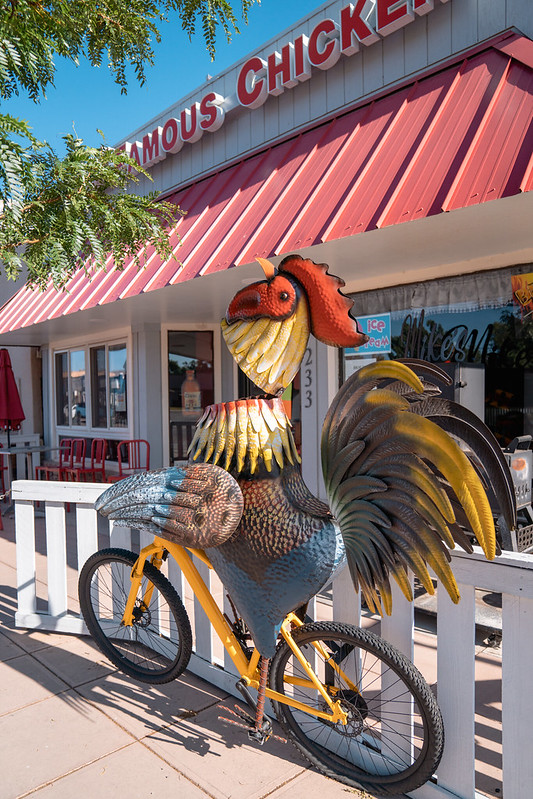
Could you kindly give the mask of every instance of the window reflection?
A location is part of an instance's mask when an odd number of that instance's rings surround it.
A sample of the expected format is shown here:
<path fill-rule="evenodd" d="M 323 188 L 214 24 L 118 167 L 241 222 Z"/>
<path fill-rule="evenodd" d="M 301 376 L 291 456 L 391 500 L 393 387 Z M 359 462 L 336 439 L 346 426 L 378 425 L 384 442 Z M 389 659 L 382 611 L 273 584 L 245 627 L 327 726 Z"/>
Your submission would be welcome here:
<path fill-rule="evenodd" d="M 55 354 L 55 370 L 56 392 L 56 423 L 59 425 L 69 425 L 69 420 L 68 407 L 69 407 L 68 384 L 68 352 L 63 352 Z"/>
<path fill-rule="evenodd" d="M 107 428 L 124 428 L 128 426 L 127 403 L 127 346 L 125 342 L 113 344 L 104 344 L 86 348 L 55 353 L 54 360 L 55 369 L 56 409 L 56 422 L 58 426 L 81 427 L 98 429 Z"/>
<path fill-rule="evenodd" d="M 91 393 L 92 415 L 92 423 L 93 427 L 107 427 L 106 375 L 106 368 L 105 345 L 91 348 L 90 353 L 91 375 Z"/>
<path fill-rule="evenodd" d="M 70 399 L 71 403 L 70 407 L 71 423 L 75 426 L 86 426 L 86 404 L 85 381 L 85 350 L 70 351 Z"/>
<path fill-rule="evenodd" d="M 127 427 L 127 353 L 125 344 L 117 344 L 109 346 L 108 354 L 109 396 L 109 405 L 110 427 Z"/>
<path fill-rule="evenodd" d="M 439 365 L 452 377 L 450 388 L 442 388 L 443 394 L 473 411 L 490 427 L 502 447 L 507 446 L 514 437 L 533 434 L 533 318 L 529 313 L 530 298 L 533 294 L 533 275 L 529 264 L 393 287 L 354 294 L 352 313 L 357 319 L 367 315 L 390 314 L 391 340 L 390 354 L 372 353 L 371 358 L 412 358 L 423 359 Z M 363 363 L 362 357 L 354 353 L 347 353 L 344 374 Z"/>

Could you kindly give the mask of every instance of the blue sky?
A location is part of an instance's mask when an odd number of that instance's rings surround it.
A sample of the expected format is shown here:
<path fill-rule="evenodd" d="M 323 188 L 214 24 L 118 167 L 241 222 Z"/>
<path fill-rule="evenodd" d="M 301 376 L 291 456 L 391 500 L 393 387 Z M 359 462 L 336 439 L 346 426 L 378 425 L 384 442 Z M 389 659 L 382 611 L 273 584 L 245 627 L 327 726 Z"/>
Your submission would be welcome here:
<path fill-rule="evenodd" d="M 55 86 L 48 89 L 46 98 L 37 105 L 23 97 L 15 98 L 3 104 L 2 110 L 28 120 L 37 138 L 46 140 L 59 152 L 63 152 L 61 135 L 75 131 L 87 144 L 98 146 L 101 142 L 97 129 L 104 131 L 107 144 L 114 144 L 161 111 L 204 82 L 208 73 L 214 76 L 233 64 L 320 5 L 320 0 L 262 0 L 261 5 L 250 8 L 248 26 L 240 25 L 242 33 L 228 45 L 223 34 L 218 36 L 216 60 L 211 62 L 201 36 L 197 34 L 191 43 L 181 29 L 179 18 L 175 18 L 161 29 L 163 41 L 156 49 L 155 66 L 147 69 L 147 81 L 142 88 L 137 85 L 132 70 L 128 76 L 129 83 L 128 94 L 123 96 L 106 66 L 98 69 L 81 62 L 77 68 L 73 63 L 57 60 Z M 233 6 L 236 11 L 239 7 L 239 0 L 235 0 Z"/>

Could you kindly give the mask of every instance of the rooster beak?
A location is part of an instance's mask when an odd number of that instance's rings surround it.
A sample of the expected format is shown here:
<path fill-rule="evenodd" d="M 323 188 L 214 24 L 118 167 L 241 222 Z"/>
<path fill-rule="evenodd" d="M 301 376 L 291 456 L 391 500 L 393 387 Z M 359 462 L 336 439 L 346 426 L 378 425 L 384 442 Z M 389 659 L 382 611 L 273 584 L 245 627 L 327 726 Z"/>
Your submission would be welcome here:
<path fill-rule="evenodd" d="M 274 265 L 268 260 L 263 258 L 257 257 L 256 260 L 259 264 L 263 270 L 267 279 L 270 279 L 274 277 L 276 273 L 276 269 Z"/>

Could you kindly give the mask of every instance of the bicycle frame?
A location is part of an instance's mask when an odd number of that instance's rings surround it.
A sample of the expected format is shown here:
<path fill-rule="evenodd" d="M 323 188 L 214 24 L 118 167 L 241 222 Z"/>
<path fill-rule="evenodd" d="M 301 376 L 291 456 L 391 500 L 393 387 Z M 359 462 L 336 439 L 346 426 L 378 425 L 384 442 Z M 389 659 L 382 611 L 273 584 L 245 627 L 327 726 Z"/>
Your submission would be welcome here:
<path fill-rule="evenodd" d="M 259 668 L 260 654 L 255 647 L 252 655 L 248 658 L 229 624 L 211 594 L 193 562 L 189 552 L 195 555 L 211 568 L 211 563 L 203 550 L 187 548 L 156 536 L 153 542 L 142 549 L 131 573 L 132 584 L 121 623 L 126 626 L 132 626 L 135 602 L 141 581 L 146 560 L 149 559 L 153 566 L 160 569 L 162 562 L 162 557 L 165 550 L 175 559 L 239 673 L 242 680 L 251 688 L 259 689 Z M 333 723 L 347 724 L 347 714 L 342 708 L 339 700 L 333 699 L 304 656 L 291 634 L 291 626 L 300 627 L 304 623 L 292 612 L 285 619 L 281 628 L 282 636 L 304 669 L 307 679 L 286 677 L 287 683 L 315 689 L 319 692 L 329 710 L 318 710 L 267 687 L 265 693 L 267 697 Z M 337 663 L 332 660 L 319 642 L 314 642 L 314 646 L 327 663 L 344 679 L 351 689 L 357 692 L 357 688 L 347 677 Z M 143 603 L 149 605 L 154 586 L 150 583 L 143 597 Z"/>

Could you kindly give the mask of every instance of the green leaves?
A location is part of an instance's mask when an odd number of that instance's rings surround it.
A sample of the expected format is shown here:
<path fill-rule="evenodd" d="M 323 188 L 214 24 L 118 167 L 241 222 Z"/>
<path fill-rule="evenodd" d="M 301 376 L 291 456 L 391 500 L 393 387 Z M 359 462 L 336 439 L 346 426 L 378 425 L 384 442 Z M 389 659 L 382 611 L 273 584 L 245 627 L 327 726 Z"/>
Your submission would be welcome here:
<path fill-rule="evenodd" d="M 78 268 L 105 268 L 110 255 L 116 267 L 121 268 L 129 258 L 140 266 L 143 247 L 153 245 L 162 257 L 171 257 L 171 251 L 167 230 L 180 212 L 171 203 L 157 202 L 155 193 L 142 196 L 127 191 L 139 178 L 139 168 L 132 169 L 133 162 L 122 152 L 117 152 L 106 147 L 96 148 L 86 147 L 76 136 L 65 136 L 67 154 L 62 160 L 46 145 L 28 139 L 29 145 L 7 153 L 0 137 L 0 178 L 6 200 L 0 216 L 0 255 L 7 277 L 16 278 L 25 264 L 30 285 L 43 289 L 51 278 L 56 287 L 63 286 Z"/>
<path fill-rule="evenodd" d="M 131 66 L 138 81 L 143 84 L 145 80 L 145 64 L 151 65 L 154 59 L 153 42 L 160 41 L 158 25 L 168 19 L 169 12 L 176 11 L 181 18 L 182 26 L 191 39 L 199 22 L 210 58 L 214 58 L 217 31 L 221 28 L 228 40 L 239 31 L 235 14 L 228 0 L 104 0 L 94 3 L 87 0 L 11 0 L 2 11 L 0 17 L 0 97 L 8 97 L 24 89 L 35 100 L 53 80 L 54 71 L 53 58 L 57 54 L 75 62 L 86 57 L 93 66 L 100 66 L 106 61 L 122 91 L 127 91 L 127 68 Z M 249 9 L 256 0 L 241 0 L 241 15 L 245 23 Z"/>
<path fill-rule="evenodd" d="M 0 112 L 0 265 L 5 276 L 16 279 L 25 267 L 30 284 L 43 289 L 51 278 L 56 287 L 63 286 L 78 268 L 106 268 L 110 255 L 119 269 L 131 258 L 141 266 L 143 247 L 153 246 L 161 257 L 172 256 L 166 230 L 180 212 L 171 204 L 158 201 L 155 193 L 142 196 L 132 193 L 141 173 L 150 177 L 129 158 L 106 147 L 91 148 L 72 135 L 64 137 L 68 154 L 60 159 L 48 144 L 36 140 L 28 123 L 3 112 L 3 107 Z M 77 63 L 84 57 L 95 67 L 107 64 L 122 92 L 126 92 L 129 67 L 141 85 L 145 80 L 145 66 L 154 63 L 153 42 L 161 40 L 157 25 L 167 19 L 170 12 L 178 12 L 184 29 L 191 38 L 199 21 L 209 55 L 214 58 L 217 31 L 221 28 L 228 39 L 238 31 L 235 14 L 228 0 L 100 0 L 96 3 L 86 0 L 6 0 L 0 13 L 0 102 L 24 92 L 37 102 L 54 79 L 54 56 L 60 56 Z M 241 14 L 244 21 L 255 0 L 241 0 Z"/>

